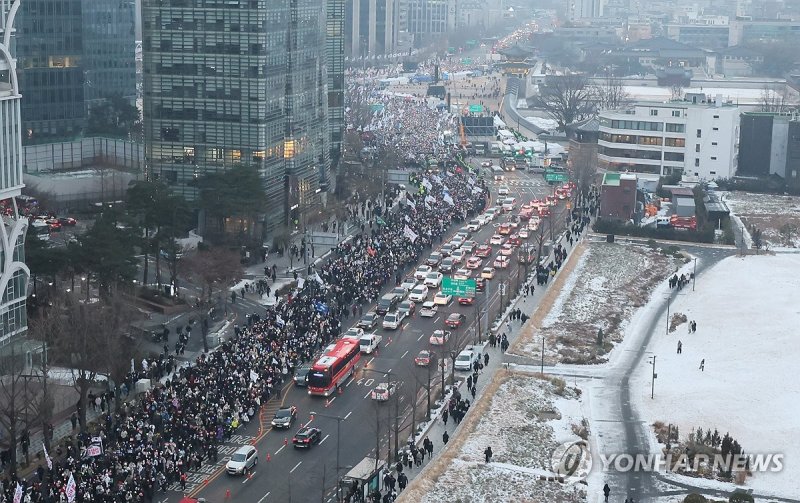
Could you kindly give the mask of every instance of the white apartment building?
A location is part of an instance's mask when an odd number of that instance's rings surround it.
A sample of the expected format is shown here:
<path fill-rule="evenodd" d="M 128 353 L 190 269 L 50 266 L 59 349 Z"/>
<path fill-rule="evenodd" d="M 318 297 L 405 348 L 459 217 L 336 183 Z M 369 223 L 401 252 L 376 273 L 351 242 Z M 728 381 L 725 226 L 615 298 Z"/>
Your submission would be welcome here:
<path fill-rule="evenodd" d="M 703 94 L 688 96 L 688 100 L 659 103 L 641 102 L 634 104 L 630 110 L 601 112 L 598 145 L 598 166 L 600 170 L 652 174 L 667 176 L 681 173 L 708 180 L 733 177 L 737 167 L 740 110 L 737 106 L 723 102 L 719 97 L 714 101 L 707 100 Z"/>

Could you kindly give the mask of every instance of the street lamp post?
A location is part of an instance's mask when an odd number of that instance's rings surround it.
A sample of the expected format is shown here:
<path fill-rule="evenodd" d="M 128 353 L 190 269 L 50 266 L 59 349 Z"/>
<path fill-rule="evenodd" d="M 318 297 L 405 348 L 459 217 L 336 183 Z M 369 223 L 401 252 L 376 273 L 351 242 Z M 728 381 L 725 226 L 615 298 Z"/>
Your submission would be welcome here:
<path fill-rule="evenodd" d="M 346 419 L 344 417 L 324 414 L 312 411 L 309 415 L 325 417 L 336 420 L 337 424 L 336 435 L 336 476 L 335 474 L 336 482 L 336 494 L 337 502 L 341 501 L 340 485 L 339 481 L 340 461 L 340 422 Z"/>
<path fill-rule="evenodd" d="M 693 284 L 692 291 L 695 291 L 696 273 L 697 257 L 695 257 L 694 260 L 694 266 L 692 276 L 692 280 Z"/>
<path fill-rule="evenodd" d="M 657 379 L 656 366 L 656 355 L 653 355 L 651 361 L 648 363 L 651 363 L 652 368 L 651 389 L 651 399 L 655 398 L 654 397 L 654 384 L 656 377 Z"/>

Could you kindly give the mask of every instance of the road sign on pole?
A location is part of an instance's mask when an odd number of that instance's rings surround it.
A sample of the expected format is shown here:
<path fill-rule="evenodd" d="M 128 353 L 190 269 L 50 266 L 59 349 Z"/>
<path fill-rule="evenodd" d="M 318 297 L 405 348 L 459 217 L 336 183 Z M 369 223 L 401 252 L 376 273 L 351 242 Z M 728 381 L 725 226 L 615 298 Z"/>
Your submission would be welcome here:
<path fill-rule="evenodd" d="M 474 297 L 476 292 L 476 281 L 473 279 L 454 279 L 448 276 L 444 276 L 442 283 L 442 293 L 459 297 Z"/>

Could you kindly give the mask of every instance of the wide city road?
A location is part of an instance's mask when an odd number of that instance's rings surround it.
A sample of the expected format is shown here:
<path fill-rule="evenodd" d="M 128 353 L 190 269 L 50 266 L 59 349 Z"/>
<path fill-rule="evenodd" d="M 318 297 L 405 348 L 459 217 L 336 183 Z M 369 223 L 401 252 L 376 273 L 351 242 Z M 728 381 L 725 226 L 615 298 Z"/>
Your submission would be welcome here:
<path fill-rule="evenodd" d="M 399 412 L 401 429 L 398 443 L 402 447 L 411 432 L 411 393 L 398 393 L 398 399 L 383 403 L 371 400 L 369 394 L 378 382 L 390 380 L 400 382 L 403 390 L 414 385 L 415 379 L 428 381 L 428 369 L 414 366 L 414 359 L 421 349 L 442 349 L 430 346 L 428 340 L 434 329 L 445 329 L 444 320 L 450 312 L 462 312 L 467 321 L 453 332 L 453 341 L 443 349 L 459 351 L 476 340 L 476 312 L 481 310 L 481 333 L 486 341 L 487 322 L 493 320 L 498 312 L 500 300 L 499 282 L 508 280 L 513 288 L 524 269 L 518 266 L 516 249 L 508 269 L 498 269 L 496 277 L 488 281 L 485 292 L 479 293 L 474 306 L 460 306 L 454 299 L 448 306 L 439 306 L 439 314 L 432 318 L 421 318 L 418 312 L 404 322 L 402 329 L 394 331 L 375 329 L 385 338 L 377 354 L 363 356 L 354 377 L 348 381 L 342 393 L 329 399 L 308 395 L 305 388 L 287 384 L 279 400 L 272 400 L 263 408 L 260 421 L 252 421 L 221 448 L 218 460 L 190 473 L 185 493 L 178 485 L 158 501 L 180 501 L 182 494 L 205 498 L 210 502 L 232 501 L 258 503 L 281 502 L 334 501 L 336 480 L 364 458 L 380 449 L 380 459 L 386 459 L 389 447 L 395 444 L 393 432 L 395 411 Z M 508 186 L 511 196 L 517 197 L 517 209 L 526 202 L 552 194 L 553 188 L 545 183 L 541 174 L 519 171 L 508 174 L 504 182 L 489 182 L 493 206 L 499 186 Z M 231 453 L 244 444 L 254 444 L 258 449 L 259 463 L 250 477 L 231 477 L 224 473 L 224 464 Z M 292 435 L 305 422 L 322 430 L 322 442 L 308 450 L 294 449 L 291 444 Z M 272 430 L 269 425 L 274 413 L 281 404 L 296 406 L 299 410 L 298 420 L 290 430 Z M 509 219 L 509 215 L 503 215 L 471 236 L 479 244 L 487 243 L 499 224 Z M 564 228 L 566 213 L 563 200 L 553 211 L 552 225 L 559 230 Z M 249 299 L 237 302 L 237 308 L 252 308 L 250 312 L 260 312 L 264 308 Z M 497 256 L 500 246 L 492 245 L 492 255 L 483 262 L 487 266 Z M 421 405 L 417 414 L 422 414 L 426 406 L 424 392 L 419 396 Z M 355 324 L 358 319 L 343 319 L 343 330 Z M 548 218 L 541 221 L 549 239 Z M 527 242 L 533 247 L 537 243 L 532 232 Z M 476 167 L 485 159 L 471 159 Z M 445 243 L 459 229 L 452 228 Z M 439 381 L 434 368 L 434 383 Z M 337 472 L 337 450 L 340 468 Z M 409 269 L 406 278 L 414 273 Z M 337 421 L 340 428 L 337 436 Z"/>

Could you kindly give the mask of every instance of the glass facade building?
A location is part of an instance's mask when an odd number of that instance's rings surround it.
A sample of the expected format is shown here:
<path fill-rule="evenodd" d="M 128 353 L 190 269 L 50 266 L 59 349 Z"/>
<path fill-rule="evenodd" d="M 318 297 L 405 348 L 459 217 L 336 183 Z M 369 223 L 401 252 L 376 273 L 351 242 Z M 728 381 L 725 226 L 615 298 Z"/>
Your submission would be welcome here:
<path fill-rule="evenodd" d="M 22 112 L 25 142 L 30 143 L 68 139 L 79 135 L 85 127 L 89 107 L 97 100 L 116 94 L 134 101 L 136 93 L 134 22 L 134 2 L 127 0 L 26 0 L 21 3 L 18 16 L 17 51 L 20 85 L 25 91 Z"/>
<path fill-rule="evenodd" d="M 326 37 L 326 49 L 328 80 L 328 113 L 331 141 L 331 164 L 335 167 L 338 163 L 341 153 L 344 130 L 344 96 L 345 88 L 344 69 L 345 47 L 345 10 L 346 0 L 327 0 L 326 24 L 327 30 Z"/>
<path fill-rule="evenodd" d="M 198 195 L 192 181 L 206 173 L 226 170 L 240 164 L 252 165 L 258 169 L 267 194 L 265 224 L 266 232 L 283 223 L 292 224 L 302 220 L 302 214 L 320 205 L 320 193 L 329 180 L 330 152 L 325 35 L 326 31 L 325 0 L 143 0 L 144 133 L 147 177 L 163 181 L 191 201 Z"/>

